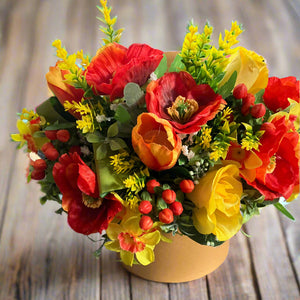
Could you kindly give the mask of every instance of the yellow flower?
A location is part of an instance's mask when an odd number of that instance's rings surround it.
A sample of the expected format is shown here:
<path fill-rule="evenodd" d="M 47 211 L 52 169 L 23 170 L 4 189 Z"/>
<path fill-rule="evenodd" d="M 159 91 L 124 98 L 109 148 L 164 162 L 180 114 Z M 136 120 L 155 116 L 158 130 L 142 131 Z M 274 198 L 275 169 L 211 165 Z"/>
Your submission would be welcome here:
<path fill-rule="evenodd" d="M 139 225 L 140 217 L 138 216 L 134 216 L 126 219 L 125 223 L 123 220 L 120 224 L 110 223 L 106 231 L 108 236 L 111 241 L 105 243 L 105 247 L 109 250 L 113 251 L 120 252 L 120 258 L 124 264 L 132 266 L 134 262 L 134 256 L 136 257 L 137 261 L 143 265 L 147 265 L 153 262 L 155 258 L 153 250 L 155 246 L 160 242 L 161 236 L 159 230 L 152 231 L 148 232 L 141 229 Z"/>
<path fill-rule="evenodd" d="M 240 200 L 243 192 L 242 185 L 239 179 L 239 170 L 237 166 L 229 163 L 228 165 L 209 171 L 205 176 L 201 178 L 198 185 L 196 185 L 194 191 L 186 196 L 196 205 L 193 211 L 193 220 L 195 228 L 202 234 L 209 234 L 213 233 L 221 242 L 229 239 L 238 232 L 242 224 L 242 216 L 240 212 Z"/>
<path fill-rule="evenodd" d="M 237 77 L 236 85 L 243 83 L 245 84 L 247 88 L 249 93 L 255 94 L 262 89 L 266 88 L 268 81 L 268 69 L 265 61 L 263 57 L 259 55 L 252 51 L 246 49 L 242 47 L 238 47 L 238 51 L 229 58 L 229 62 L 225 70 L 226 73 L 223 79 L 219 84 L 220 87 L 229 80 L 234 71 L 237 71 L 238 76 Z"/>

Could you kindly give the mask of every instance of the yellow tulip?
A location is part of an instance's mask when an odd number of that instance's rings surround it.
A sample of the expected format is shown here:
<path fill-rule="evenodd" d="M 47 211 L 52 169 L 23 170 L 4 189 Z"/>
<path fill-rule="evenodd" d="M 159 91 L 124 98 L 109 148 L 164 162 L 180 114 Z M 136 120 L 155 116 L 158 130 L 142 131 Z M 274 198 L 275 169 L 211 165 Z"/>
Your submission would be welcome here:
<path fill-rule="evenodd" d="M 249 93 L 255 94 L 262 89 L 266 88 L 268 81 L 268 69 L 264 58 L 256 53 L 240 46 L 237 51 L 229 58 L 229 62 L 225 70 L 226 73 L 223 79 L 218 86 L 221 86 L 229 80 L 234 71 L 237 71 L 237 76 L 236 85 L 243 83 L 245 84 L 247 88 Z"/>
<path fill-rule="evenodd" d="M 231 164 L 209 171 L 205 176 L 201 178 L 198 185 L 196 185 L 192 193 L 186 195 L 196 206 L 193 211 L 193 222 L 196 229 L 203 234 L 209 234 L 213 233 L 220 241 L 228 240 L 240 230 L 242 223 L 242 216 L 240 210 L 240 200 L 243 192 L 242 185 L 239 178 L 239 170 L 237 166 L 233 164 Z"/>

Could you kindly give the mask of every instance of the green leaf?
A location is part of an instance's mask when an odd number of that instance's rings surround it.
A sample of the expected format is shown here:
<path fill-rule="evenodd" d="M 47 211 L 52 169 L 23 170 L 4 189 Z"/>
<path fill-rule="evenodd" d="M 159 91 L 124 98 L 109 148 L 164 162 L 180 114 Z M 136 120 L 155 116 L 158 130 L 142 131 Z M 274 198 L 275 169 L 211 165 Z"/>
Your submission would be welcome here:
<path fill-rule="evenodd" d="M 124 148 L 127 148 L 127 144 L 126 143 L 123 139 L 119 138 L 114 138 L 109 141 L 110 147 L 112 151 L 116 151 Z"/>
<path fill-rule="evenodd" d="M 100 160 L 105 158 L 107 155 L 108 149 L 108 145 L 104 143 L 100 144 L 97 148 L 96 153 L 96 160 Z"/>
<path fill-rule="evenodd" d="M 117 107 L 114 118 L 121 123 L 129 123 L 127 122 L 131 121 L 131 116 L 127 109 L 126 109 L 124 105 L 120 104 Z"/>
<path fill-rule="evenodd" d="M 63 215 L 61 214 L 64 212 L 63 208 L 60 208 L 54 212 L 57 214 Z"/>
<path fill-rule="evenodd" d="M 152 199 L 150 193 L 146 191 L 144 191 L 140 194 L 142 195 L 140 196 L 142 200 L 144 200 L 151 201 Z"/>
<path fill-rule="evenodd" d="M 227 98 L 231 93 L 235 85 L 237 77 L 237 73 L 235 70 L 227 82 L 219 88 L 218 93 L 219 94 L 223 97 L 223 99 Z"/>
<path fill-rule="evenodd" d="M 182 63 L 182 59 L 180 55 L 178 54 L 177 54 L 170 67 L 168 71 L 169 72 L 177 72 L 181 71 L 185 69 L 185 65 Z"/>
<path fill-rule="evenodd" d="M 131 82 L 127 84 L 124 89 L 124 98 L 126 102 L 127 105 L 130 106 L 134 105 L 144 96 L 144 92 L 143 92 L 138 84 Z"/>
<path fill-rule="evenodd" d="M 162 199 L 164 198 L 158 197 L 156 206 L 158 210 L 162 210 L 166 208 L 168 208 L 168 207 L 167 203 Z"/>
<path fill-rule="evenodd" d="M 166 73 L 167 69 L 167 59 L 165 53 L 161 61 L 160 62 L 160 63 L 154 72 L 158 79 L 159 78 L 161 77 Z"/>
<path fill-rule="evenodd" d="M 36 138 L 40 138 L 45 137 L 45 133 L 42 131 L 37 131 L 33 133 L 33 137 Z"/>
<path fill-rule="evenodd" d="M 287 217 L 292 220 L 295 221 L 295 219 L 289 211 L 279 202 L 278 202 L 273 205 L 282 213 Z"/>
<path fill-rule="evenodd" d="M 260 90 L 258 93 L 255 94 L 255 103 L 264 103 L 263 98 L 263 94 L 264 96 L 265 89 Z"/>
<path fill-rule="evenodd" d="M 107 137 L 110 138 L 115 137 L 118 133 L 119 131 L 117 122 L 113 123 L 108 129 L 107 133 Z"/>
<path fill-rule="evenodd" d="M 101 137 L 100 136 L 100 135 L 96 133 L 88 133 L 86 136 L 87 141 L 90 143 L 99 143 L 105 139 Z"/>

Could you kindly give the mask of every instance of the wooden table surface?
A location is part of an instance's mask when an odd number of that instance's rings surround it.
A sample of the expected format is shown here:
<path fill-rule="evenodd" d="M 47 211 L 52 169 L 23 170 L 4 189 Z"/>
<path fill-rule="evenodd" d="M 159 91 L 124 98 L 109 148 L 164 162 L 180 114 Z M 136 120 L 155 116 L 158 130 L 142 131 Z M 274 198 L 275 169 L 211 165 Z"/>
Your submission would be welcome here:
<path fill-rule="evenodd" d="M 300 281 L 300 201 L 295 201 L 289 206 L 298 222 L 293 222 L 280 215 L 273 207 L 266 208 L 259 217 L 253 219 L 242 229 L 252 237 L 246 237 L 240 233 L 232 239 L 229 257 L 218 270 L 201 279 L 181 284 L 164 284 L 145 281 L 129 274 L 122 269 L 114 253 L 105 251 L 98 261 L 91 254 L 98 246 L 86 237 L 75 233 L 68 227 L 65 216 L 56 215 L 57 204 L 49 202 L 42 207 L 39 203 L 39 186 L 34 183 L 29 185 L 25 184 L 26 155 L 21 151 L 16 151 L 15 145 L 9 141 L 9 133 L 15 132 L 16 113 L 24 107 L 33 108 L 47 97 L 47 88 L 44 76 L 49 66 L 56 64 L 55 52 L 50 43 L 57 38 L 61 39 L 70 53 L 82 49 L 93 56 L 100 44 L 101 33 L 98 29 L 96 0 L 0 0 L 0 129 L 0 188 L 1 192 L 0 207 L 0 299 L 85 299 L 144 299 L 299 299 Z M 176 50 L 181 47 L 187 21 L 192 18 L 202 27 L 207 18 L 214 27 L 216 33 L 230 28 L 231 20 L 238 20 L 247 29 L 241 38 L 241 44 L 263 55 L 267 60 L 271 75 L 282 77 L 293 75 L 299 78 L 300 54 L 300 0 L 294 0 L 150 0 L 111 0 L 113 15 L 118 14 L 118 26 L 126 28 L 121 42 L 127 46 L 134 42 L 144 42 L 163 50 Z"/>

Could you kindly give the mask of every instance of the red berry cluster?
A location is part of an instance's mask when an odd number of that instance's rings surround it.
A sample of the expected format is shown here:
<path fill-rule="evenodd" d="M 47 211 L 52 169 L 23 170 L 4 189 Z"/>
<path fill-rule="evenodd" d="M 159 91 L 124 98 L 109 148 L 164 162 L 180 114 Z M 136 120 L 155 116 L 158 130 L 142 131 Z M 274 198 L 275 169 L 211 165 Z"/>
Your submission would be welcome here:
<path fill-rule="evenodd" d="M 162 192 L 161 196 L 164 201 L 168 207 L 161 210 L 158 215 L 159 221 L 165 224 L 171 224 L 174 220 L 174 216 L 178 216 L 182 214 L 183 210 L 182 202 L 176 201 L 176 192 L 171 189 L 166 189 Z M 148 214 L 152 212 L 153 207 L 150 201 L 146 200 L 142 200 L 139 205 L 139 210 L 143 215 L 140 221 L 140 227 L 144 230 L 149 230 L 153 226 L 153 222 L 152 218 Z M 182 192 L 186 193 L 190 193 L 194 188 L 194 184 L 192 180 L 182 180 L 179 186 Z M 160 184 L 157 180 L 153 179 L 147 182 L 146 186 L 148 191 L 151 195 L 155 194 L 155 187 L 159 187 Z"/>
<path fill-rule="evenodd" d="M 233 96 L 237 99 L 242 99 L 242 102 L 241 113 L 246 116 L 250 113 L 254 118 L 260 118 L 264 116 L 266 112 L 266 108 L 264 104 L 261 103 L 255 104 L 255 96 L 252 94 L 248 93 L 246 85 L 242 83 L 236 86 L 233 91 Z"/>
<path fill-rule="evenodd" d="M 34 161 L 32 160 L 31 159 L 30 164 L 33 168 L 33 169 L 31 173 L 31 179 L 38 180 L 40 180 L 44 178 L 45 176 L 45 170 L 47 167 L 46 161 L 42 159 L 38 159 Z"/>

